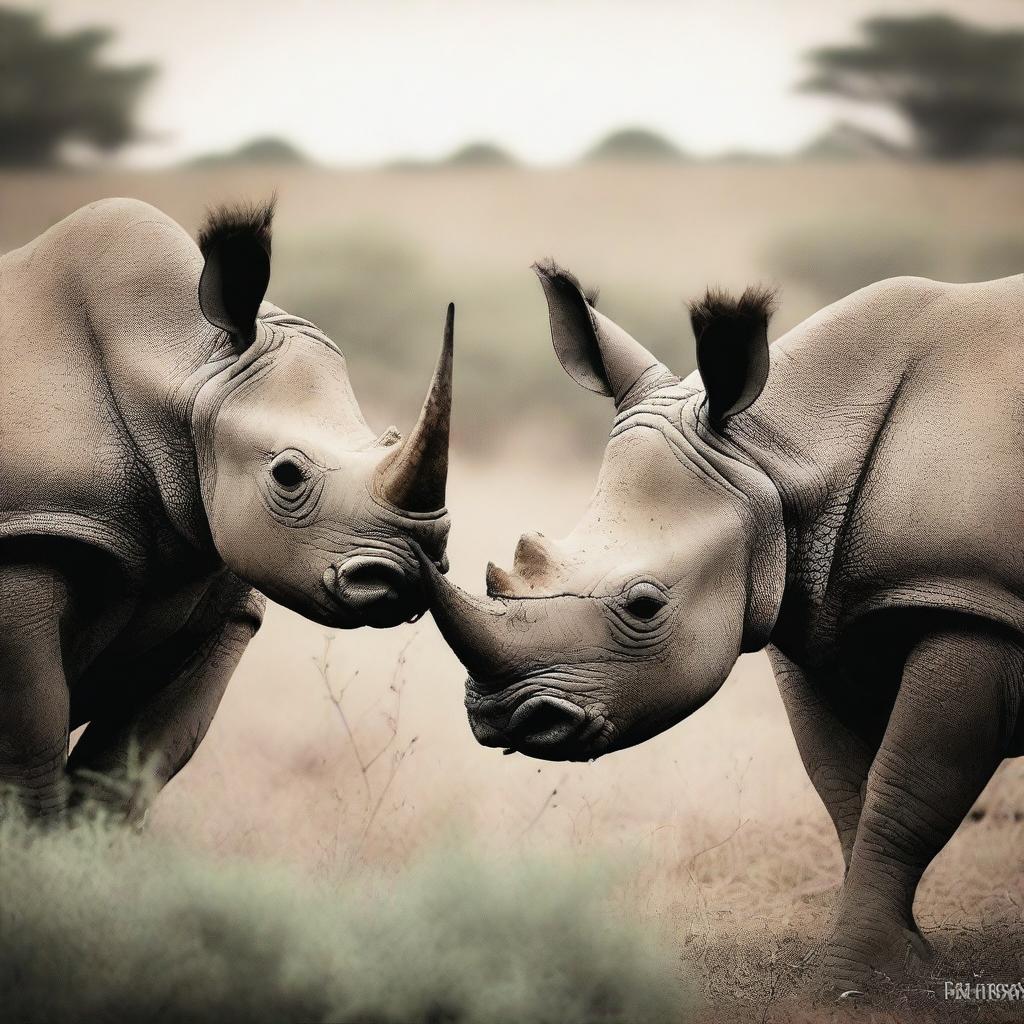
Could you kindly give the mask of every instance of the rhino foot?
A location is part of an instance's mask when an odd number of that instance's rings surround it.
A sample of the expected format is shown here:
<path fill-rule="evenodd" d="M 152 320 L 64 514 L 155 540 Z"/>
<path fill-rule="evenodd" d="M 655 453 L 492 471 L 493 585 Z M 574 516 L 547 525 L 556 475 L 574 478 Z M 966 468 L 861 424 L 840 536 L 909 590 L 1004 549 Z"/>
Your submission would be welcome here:
<path fill-rule="evenodd" d="M 841 996 L 879 991 L 898 985 L 918 974 L 922 966 L 931 960 L 933 955 L 930 945 L 917 928 L 903 925 L 887 928 L 874 924 L 837 928 L 826 947 L 821 970 L 823 984 L 831 993 Z"/>

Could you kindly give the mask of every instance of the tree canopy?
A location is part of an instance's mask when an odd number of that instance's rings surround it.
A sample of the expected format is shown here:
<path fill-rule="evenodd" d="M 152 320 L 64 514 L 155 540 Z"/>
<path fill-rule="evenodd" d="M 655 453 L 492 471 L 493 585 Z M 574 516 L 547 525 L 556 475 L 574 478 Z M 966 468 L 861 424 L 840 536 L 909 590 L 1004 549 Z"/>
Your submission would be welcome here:
<path fill-rule="evenodd" d="M 440 163 L 455 167 L 491 167 L 512 166 L 517 162 L 511 154 L 497 145 L 489 142 L 471 142 L 457 149 Z"/>
<path fill-rule="evenodd" d="M 616 161 L 664 161 L 669 162 L 683 159 L 684 155 L 675 145 L 663 136 L 646 128 L 628 127 L 614 131 L 594 145 L 584 156 L 584 160 L 591 162 Z"/>
<path fill-rule="evenodd" d="M 254 164 L 278 166 L 299 166 L 311 164 L 308 156 L 292 143 L 285 139 L 273 136 L 265 136 L 250 140 L 228 151 L 204 154 L 187 161 L 186 166 L 198 168 Z"/>
<path fill-rule="evenodd" d="M 864 41 L 854 45 L 822 47 L 806 54 L 813 70 L 801 89 L 890 108 L 902 116 L 911 131 L 913 148 L 925 156 L 948 159 L 987 155 L 1024 155 L 1024 31 L 975 26 L 948 16 L 928 15 L 915 17 L 875 17 L 862 23 Z"/>
<path fill-rule="evenodd" d="M 34 165 L 56 162 L 65 143 L 80 142 L 109 153 L 138 137 L 133 114 L 143 89 L 157 71 L 153 65 L 110 66 L 102 60 L 102 51 L 114 35 L 106 28 L 90 27 L 61 34 L 51 32 L 38 12 L 0 8 L 0 165 Z"/>

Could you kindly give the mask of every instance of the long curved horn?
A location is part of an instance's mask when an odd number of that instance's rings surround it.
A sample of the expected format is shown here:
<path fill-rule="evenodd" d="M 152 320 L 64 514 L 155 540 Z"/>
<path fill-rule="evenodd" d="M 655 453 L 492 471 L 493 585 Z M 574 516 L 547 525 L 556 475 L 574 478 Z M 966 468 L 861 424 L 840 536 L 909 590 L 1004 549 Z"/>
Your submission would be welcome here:
<path fill-rule="evenodd" d="M 488 682 L 512 670 L 514 653 L 523 640 L 522 632 L 514 627 L 516 607 L 523 603 L 515 600 L 497 600 L 472 596 L 448 581 L 417 546 L 413 544 L 420 561 L 423 581 L 428 590 L 432 615 L 443 637 L 470 674 L 479 682 Z"/>
<path fill-rule="evenodd" d="M 450 303 L 447 310 L 442 347 L 428 392 L 416 424 L 411 432 L 382 470 L 378 485 L 380 494 L 394 507 L 411 512 L 432 512 L 444 507 L 448 464 L 453 364 L 454 304 Z"/>

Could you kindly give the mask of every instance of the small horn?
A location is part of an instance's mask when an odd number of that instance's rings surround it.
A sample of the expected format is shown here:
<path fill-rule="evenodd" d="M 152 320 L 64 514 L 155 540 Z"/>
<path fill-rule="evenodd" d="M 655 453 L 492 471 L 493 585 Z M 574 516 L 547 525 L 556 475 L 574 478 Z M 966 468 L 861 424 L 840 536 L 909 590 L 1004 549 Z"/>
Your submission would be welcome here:
<path fill-rule="evenodd" d="M 441 509 L 445 506 L 445 490 L 448 466 L 453 365 L 454 303 L 450 303 L 447 310 L 442 347 L 429 389 L 418 419 L 411 433 L 382 468 L 378 486 L 380 494 L 394 507 L 411 512 L 429 512 Z"/>
<path fill-rule="evenodd" d="M 522 634 L 512 628 L 515 608 L 522 602 L 477 597 L 470 595 L 448 581 L 417 545 L 412 544 L 421 564 L 421 576 L 429 595 L 432 615 L 445 640 L 470 674 L 479 682 L 490 681 L 512 671 L 513 665 L 510 655 L 522 641 Z"/>

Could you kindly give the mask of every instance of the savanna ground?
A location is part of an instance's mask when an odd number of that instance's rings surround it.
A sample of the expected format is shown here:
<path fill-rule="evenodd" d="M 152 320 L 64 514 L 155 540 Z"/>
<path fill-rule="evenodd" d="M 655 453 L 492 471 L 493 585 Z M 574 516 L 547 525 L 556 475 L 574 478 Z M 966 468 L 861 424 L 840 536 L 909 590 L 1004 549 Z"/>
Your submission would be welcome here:
<path fill-rule="evenodd" d="M 541 293 L 527 265 L 551 254 L 602 290 L 601 306 L 680 372 L 692 369 L 692 342 L 681 303 L 711 281 L 735 288 L 756 279 L 783 289 L 775 334 L 859 285 L 900 272 L 961 281 L 1024 272 L 1024 165 L 1011 164 L 942 169 L 912 164 L 812 164 L 345 173 L 321 170 L 6 175 L 0 179 L 0 250 L 16 246 L 82 203 L 107 195 L 131 195 L 153 202 L 193 230 L 207 204 L 280 192 L 271 299 L 315 320 L 345 348 L 354 384 L 372 424 L 409 427 L 437 350 L 445 301 L 458 301 L 454 458 L 449 488 L 452 576 L 479 590 L 486 560 L 508 563 L 516 537 L 526 528 L 560 536 L 583 508 L 595 476 L 611 410 L 564 377 L 551 353 Z M 331 634 L 275 606 L 243 661 L 203 747 L 156 805 L 149 833 L 225 859 L 284 861 L 318 879 L 400 868 L 449 843 L 488 856 L 551 856 L 574 871 L 595 862 L 615 865 L 615 901 L 669 943 L 705 1003 L 693 1019 L 780 1021 L 865 1018 L 846 1003 L 811 1005 L 814 952 L 825 931 L 843 865 L 830 825 L 803 772 L 764 656 L 744 657 L 719 695 L 690 720 L 645 745 L 588 765 L 547 764 L 476 746 L 461 708 L 461 670 L 428 619 L 396 630 Z M 1024 765 L 1008 764 L 989 788 L 984 819 L 966 823 L 924 879 L 916 911 L 937 955 L 919 990 L 898 993 L 869 1011 L 876 1020 L 1017 1020 L 1024 1010 L 944 1001 L 943 980 L 1024 980 L 1024 883 L 1021 872 Z"/>

